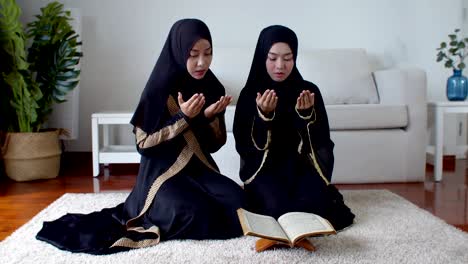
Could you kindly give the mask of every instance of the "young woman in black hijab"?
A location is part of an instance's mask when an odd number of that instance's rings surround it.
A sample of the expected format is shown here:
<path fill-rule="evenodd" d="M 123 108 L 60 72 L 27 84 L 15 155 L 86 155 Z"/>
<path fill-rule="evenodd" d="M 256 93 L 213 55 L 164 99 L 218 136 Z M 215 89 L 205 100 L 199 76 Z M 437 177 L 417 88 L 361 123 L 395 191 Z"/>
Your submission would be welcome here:
<path fill-rule="evenodd" d="M 36 237 L 65 250 L 95 254 L 105 254 L 157 244 L 160 240 L 179 239 L 224 239 L 243 235 L 235 210 L 243 206 L 243 191 L 234 181 L 220 174 L 216 165 L 210 154 L 218 150 L 226 142 L 226 133 L 224 120 L 224 109 L 233 99 L 229 96 L 225 96 L 225 89 L 209 69 L 213 53 L 210 31 L 202 21 L 194 19 L 183 19 L 174 24 L 145 88 L 131 122 L 136 136 L 136 146 L 141 155 L 141 162 L 135 186 L 125 202 L 114 208 L 109 208 L 86 215 L 68 214 L 53 222 L 47 222 Z"/>
<path fill-rule="evenodd" d="M 260 34 L 247 82 L 240 95 L 237 103 L 233 130 L 236 142 L 236 148 L 241 158 L 240 176 L 243 181 L 247 197 L 247 208 L 254 212 L 272 216 L 276 218 L 287 212 L 298 211 L 316 213 L 326 218 L 339 230 L 352 224 L 354 215 L 344 203 L 342 196 L 334 186 L 330 184 L 334 162 L 333 148 L 334 144 L 330 138 L 329 125 L 323 99 L 317 86 L 303 79 L 295 65 L 298 48 L 298 41 L 294 32 L 289 28 L 277 25 L 265 28 Z"/>

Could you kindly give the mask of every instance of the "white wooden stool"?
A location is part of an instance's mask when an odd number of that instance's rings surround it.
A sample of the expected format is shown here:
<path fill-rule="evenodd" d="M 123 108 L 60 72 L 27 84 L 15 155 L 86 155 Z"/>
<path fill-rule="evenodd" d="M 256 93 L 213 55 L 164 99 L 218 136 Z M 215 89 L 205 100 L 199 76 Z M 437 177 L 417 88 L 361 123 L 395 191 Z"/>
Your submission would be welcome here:
<path fill-rule="evenodd" d="M 99 164 L 124 163 L 140 163 L 140 155 L 137 151 L 135 145 L 119 145 L 117 144 L 109 145 L 109 125 L 130 125 L 130 121 L 133 113 L 125 112 L 100 112 L 91 114 L 92 124 L 92 145 L 93 167 L 93 176 L 95 177 L 99 175 Z M 99 130 L 102 125 L 103 139 L 102 146 L 100 145 L 99 138 L 100 133 Z"/>

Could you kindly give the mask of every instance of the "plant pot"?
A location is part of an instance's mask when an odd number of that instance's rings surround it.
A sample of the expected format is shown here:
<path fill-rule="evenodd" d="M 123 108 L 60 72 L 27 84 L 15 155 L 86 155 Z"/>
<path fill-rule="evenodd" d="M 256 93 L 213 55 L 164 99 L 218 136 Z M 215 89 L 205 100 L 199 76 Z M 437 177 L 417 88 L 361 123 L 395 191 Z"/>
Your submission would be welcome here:
<path fill-rule="evenodd" d="M 57 177 L 59 173 L 60 167 L 61 147 L 59 138 L 60 130 L 53 130 L 51 131 L 29 133 L 7 133 L 2 148 L 2 152 L 4 163 L 5 172 L 8 177 L 16 181 L 27 181 L 39 179 L 48 179 Z"/>

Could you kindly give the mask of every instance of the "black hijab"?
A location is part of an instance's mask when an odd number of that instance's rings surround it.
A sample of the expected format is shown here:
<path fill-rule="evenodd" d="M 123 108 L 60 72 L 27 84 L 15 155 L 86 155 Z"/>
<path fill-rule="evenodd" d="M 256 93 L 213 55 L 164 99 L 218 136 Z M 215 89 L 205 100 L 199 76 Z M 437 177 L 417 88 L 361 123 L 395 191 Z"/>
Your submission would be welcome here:
<path fill-rule="evenodd" d="M 282 42 L 288 44 L 292 52 L 294 61 L 296 61 L 298 50 L 298 40 L 296 34 L 290 29 L 284 26 L 278 25 L 273 25 L 262 30 L 259 36 L 256 47 L 249 75 L 246 84 L 241 93 L 241 97 L 239 101 L 243 108 L 253 116 L 256 111 L 256 105 L 255 100 L 257 92 L 263 93 L 267 89 L 274 89 L 278 97 L 278 104 L 276 108 L 275 115 L 278 122 L 274 122 L 277 127 L 275 130 L 282 133 L 286 136 L 290 133 L 296 133 L 289 129 L 293 120 L 293 115 L 296 115 L 294 107 L 296 103 L 296 100 L 302 90 L 308 88 L 304 81 L 295 64 L 289 76 L 284 80 L 280 82 L 274 81 L 269 75 L 267 71 L 266 64 L 268 54 L 272 46 L 276 43 Z"/>
<path fill-rule="evenodd" d="M 236 146 L 239 153 L 246 158 L 250 157 L 256 152 L 251 146 L 251 135 L 252 123 L 257 113 L 257 105 L 255 101 L 258 92 L 262 93 L 267 89 L 274 89 L 278 97 L 278 103 L 275 110 L 275 120 L 271 125 L 271 129 L 275 132 L 271 136 L 282 140 L 275 140 L 272 147 L 278 148 L 282 150 L 287 149 L 296 151 L 301 139 L 299 137 L 297 128 L 301 125 L 295 109 L 296 101 L 302 90 L 308 90 L 315 94 L 315 111 L 317 115 L 317 119 L 311 132 L 317 145 L 328 144 L 330 136 L 328 120 L 323 99 L 319 90 L 316 85 L 303 79 L 297 68 L 295 62 L 290 75 L 284 81 L 278 82 L 274 81 L 267 72 L 266 64 L 268 53 L 273 45 L 280 42 L 288 44 L 293 54 L 294 63 L 298 55 L 298 40 L 296 34 L 290 29 L 284 26 L 278 25 L 274 25 L 266 28 L 261 31 L 257 42 L 250 72 L 245 85 L 240 94 L 236 109 L 236 114 L 234 120 L 234 135 L 236 139 Z"/>
<path fill-rule="evenodd" d="M 284 26 L 278 25 L 273 25 L 262 30 L 258 39 L 252 64 L 245 88 L 243 89 L 252 89 L 256 92 L 264 93 L 264 90 L 273 88 L 281 84 L 282 86 L 290 84 L 293 82 L 299 82 L 303 80 L 295 64 L 291 73 L 285 81 L 278 83 L 271 79 L 267 72 L 265 63 L 266 63 L 268 53 L 273 45 L 279 42 L 283 42 L 288 44 L 293 54 L 294 61 L 296 61 L 298 49 L 298 40 L 296 34 L 290 29 Z"/>
<path fill-rule="evenodd" d="M 177 102 L 177 92 L 181 92 L 183 96 L 184 100 L 188 100 L 193 94 L 202 92 L 205 96 L 206 102 L 203 109 L 215 102 L 226 93 L 222 85 L 209 69 L 202 80 L 198 80 L 192 77 L 188 72 L 186 66 L 186 62 L 190 55 L 190 51 L 196 42 L 201 39 L 207 39 L 212 47 L 212 39 L 207 25 L 203 22 L 197 19 L 183 19 L 176 22 L 172 27 L 159 57 L 141 96 L 140 101 L 130 123 L 140 128 L 147 133 L 151 134 L 161 128 L 162 124 L 165 120 L 162 119 L 169 95 L 174 95 Z"/>

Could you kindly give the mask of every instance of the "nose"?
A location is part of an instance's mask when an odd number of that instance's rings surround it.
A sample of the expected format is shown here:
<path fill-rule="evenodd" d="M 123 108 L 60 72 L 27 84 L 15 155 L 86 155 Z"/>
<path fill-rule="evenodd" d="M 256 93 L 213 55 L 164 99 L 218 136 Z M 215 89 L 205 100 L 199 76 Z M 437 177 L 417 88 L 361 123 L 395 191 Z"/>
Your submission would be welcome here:
<path fill-rule="evenodd" d="M 206 60 L 205 56 L 200 56 L 197 61 L 197 66 L 201 67 L 205 65 L 206 61 Z"/>
<path fill-rule="evenodd" d="M 283 69 L 284 65 L 284 63 L 283 59 L 280 58 L 276 60 L 275 67 L 278 69 Z"/>

